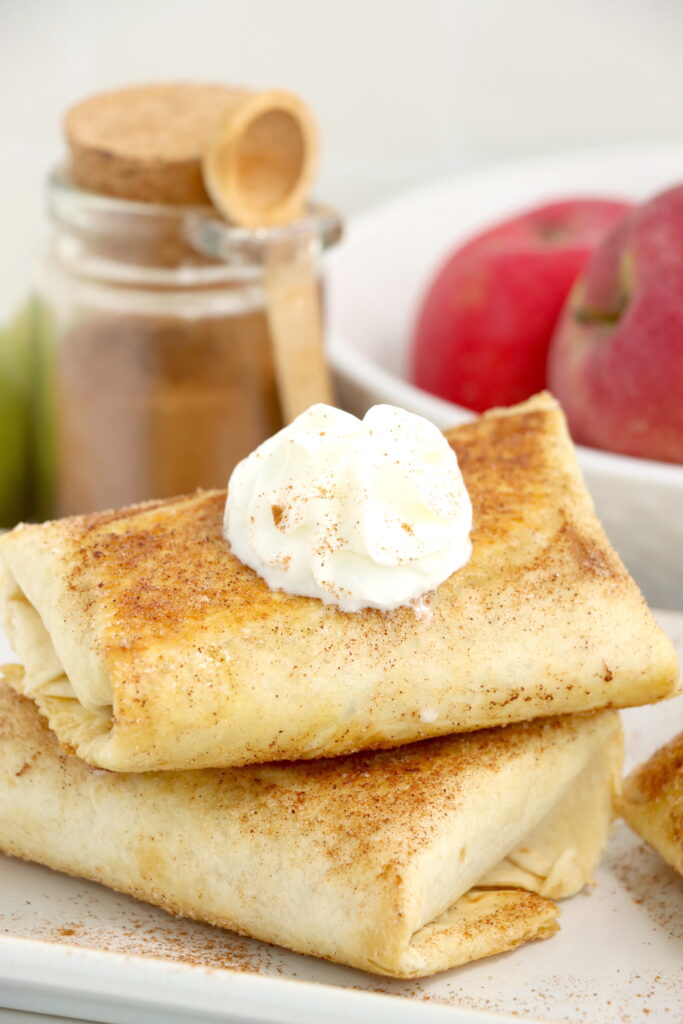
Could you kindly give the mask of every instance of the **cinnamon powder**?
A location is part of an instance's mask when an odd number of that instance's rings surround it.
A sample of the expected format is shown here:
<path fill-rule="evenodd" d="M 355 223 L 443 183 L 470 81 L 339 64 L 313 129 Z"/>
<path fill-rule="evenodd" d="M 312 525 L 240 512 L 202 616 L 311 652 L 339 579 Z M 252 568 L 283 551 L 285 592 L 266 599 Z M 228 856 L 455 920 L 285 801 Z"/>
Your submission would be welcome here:
<path fill-rule="evenodd" d="M 78 513 L 186 493 L 198 487 L 224 487 L 234 465 L 282 425 L 271 356 L 266 311 L 254 310 L 234 315 L 188 319 L 159 315 L 97 314 L 65 333 L 57 354 L 55 393 L 56 399 L 58 476 L 57 499 L 59 514 Z"/>

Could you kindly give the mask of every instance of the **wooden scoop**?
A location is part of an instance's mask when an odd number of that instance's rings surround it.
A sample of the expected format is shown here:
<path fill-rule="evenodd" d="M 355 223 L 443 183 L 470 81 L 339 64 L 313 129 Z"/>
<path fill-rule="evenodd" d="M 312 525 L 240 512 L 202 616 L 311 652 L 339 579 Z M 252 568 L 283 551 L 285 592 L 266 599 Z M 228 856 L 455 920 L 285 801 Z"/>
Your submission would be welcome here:
<path fill-rule="evenodd" d="M 295 221 L 303 215 L 317 161 L 317 133 L 310 111 L 298 97 L 280 90 L 242 94 L 226 112 L 220 128 L 204 151 L 203 172 L 204 184 L 215 206 L 232 222 L 252 227 L 269 227 Z M 315 402 L 335 404 L 331 376 L 324 354 L 320 289 L 318 278 L 315 239 L 303 230 L 300 237 L 267 247 L 264 275 L 271 342 L 282 415 L 286 424 Z"/>
<path fill-rule="evenodd" d="M 320 285 L 316 271 L 315 258 L 307 247 L 292 258 L 282 258 L 276 253 L 268 258 L 265 269 L 265 281 L 272 352 L 283 420 L 288 423 L 312 405 L 320 402 L 335 405 L 334 391 L 330 370 L 324 353 Z"/>
<path fill-rule="evenodd" d="M 307 106 L 296 95 L 277 90 L 236 93 L 226 109 L 219 129 L 213 135 L 204 151 L 202 169 L 205 187 L 214 205 L 233 223 L 250 227 L 265 227 L 290 222 L 302 216 L 317 166 L 318 144 L 315 122 Z"/>

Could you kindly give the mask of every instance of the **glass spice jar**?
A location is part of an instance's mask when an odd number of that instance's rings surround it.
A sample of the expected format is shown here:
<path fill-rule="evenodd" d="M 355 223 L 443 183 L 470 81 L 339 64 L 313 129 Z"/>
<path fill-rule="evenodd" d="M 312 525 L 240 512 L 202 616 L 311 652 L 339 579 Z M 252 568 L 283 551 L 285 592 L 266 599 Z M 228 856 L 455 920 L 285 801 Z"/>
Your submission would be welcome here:
<path fill-rule="evenodd" d="M 235 464 L 282 425 L 272 356 L 263 270 L 271 252 L 305 250 L 318 275 L 322 251 L 341 237 L 340 218 L 327 207 L 311 206 L 302 220 L 275 228 L 252 230 L 233 227 L 217 219 L 214 210 L 134 202 L 83 191 L 71 185 L 65 172 L 55 172 L 49 182 L 50 238 L 38 272 L 39 328 L 36 334 L 38 379 L 39 491 L 43 496 L 39 514 L 75 514 L 190 492 L 198 487 L 224 487 Z"/>

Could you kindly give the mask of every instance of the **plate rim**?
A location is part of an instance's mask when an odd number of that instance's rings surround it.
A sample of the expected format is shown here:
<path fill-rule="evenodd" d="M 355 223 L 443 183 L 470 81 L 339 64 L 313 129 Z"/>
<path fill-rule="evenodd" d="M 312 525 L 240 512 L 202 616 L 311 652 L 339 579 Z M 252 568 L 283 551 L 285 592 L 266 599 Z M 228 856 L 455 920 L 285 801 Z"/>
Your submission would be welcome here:
<path fill-rule="evenodd" d="M 290 978 L 277 978 L 235 970 L 193 965 L 161 958 L 92 949 L 75 945 L 0 935 L 0 1006 L 9 998 L 8 1008 L 73 1016 L 74 1009 L 88 1018 L 118 1024 L 131 1010 L 164 1013 L 192 1012 L 192 1021 L 220 1020 L 228 1024 L 264 1024 L 271 1021 L 281 1024 L 305 1024 L 319 1019 L 321 1004 L 325 1004 L 325 1024 L 345 1024 L 350 1018 L 362 1024 L 437 1024 L 441 1021 L 453 1024 L 548 1024 L 537 1017 L 522 1017 L 412 999 L 403 996 Z M 52 998 L 49 1011 L 44 1006 L 46 997 Z M 225 1007 L 224 998 L 230 998 L 230 1007 Z"/>

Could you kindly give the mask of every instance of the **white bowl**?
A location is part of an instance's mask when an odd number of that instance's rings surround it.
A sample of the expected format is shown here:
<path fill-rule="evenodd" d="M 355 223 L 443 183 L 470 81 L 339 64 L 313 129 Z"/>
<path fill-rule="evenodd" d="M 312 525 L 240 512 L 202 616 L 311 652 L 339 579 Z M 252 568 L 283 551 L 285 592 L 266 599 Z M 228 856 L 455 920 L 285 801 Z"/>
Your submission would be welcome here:
<path fill-rule="evenodd" d="M 683 179 L 683 146 L 671 144 L 619 148 L 508 163 L 417 189 L 362 214 L 350 223 L 344 242 L 328 257 L 328 315 L 330 356 L 344 407 L 360 416 L 376 402 L 389 402 L 425 416 L 444 429 L 471 418 L 469 411 L 415 387 L 407 380 L 408 348 L 417 307 L 436 268 L 455 245 L 485 225 L 546 199 L 581 194 L 608 194 L 640 200 Z M 683 609 L 683 467 L 578 447 L 585 478 L 607 532 L 650 603 L 666 608 Z"/>

